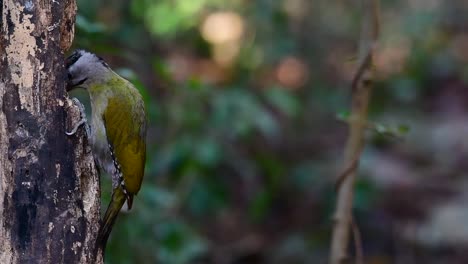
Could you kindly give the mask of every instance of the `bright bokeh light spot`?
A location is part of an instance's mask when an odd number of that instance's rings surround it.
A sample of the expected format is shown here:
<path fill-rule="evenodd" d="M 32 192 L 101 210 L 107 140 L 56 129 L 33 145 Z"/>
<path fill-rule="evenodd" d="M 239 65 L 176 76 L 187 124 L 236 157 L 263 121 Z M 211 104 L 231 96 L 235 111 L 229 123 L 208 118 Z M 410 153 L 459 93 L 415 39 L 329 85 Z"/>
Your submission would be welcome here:
<path fill-rule="evenodd" d="M 239 53 L 241 44 L 241 39 L 244 33 L 244 22 L 242 17 L 234 12 L 227 11 L 223 12 L 216 12 L 207 16 L 200 28 L 202 37 L 209 43 L 213 45 L 213 60 L 222 67 L 232 65 Z"/>
<path fill-rule="evenodd" d="M 211 14 L 207 16 L 203 23 L 201 27 L 201 33 L 203 38 L 208 42 L 212 44 L 220 44 L 228 42 L 236 41 L 240 39 L 244 32 L 244 23 L 242 17 L 237 14 L 233 12 L 217 12 Z"/>
<path fill-rule="evenodd" d="M 308 67 L 302 61 L 297 58 L 293 57 L 287 57 L 282 60 L 277 68 L 276 73 L 276 77 L 279 82 L 286 87 L 291 88 L 298 88 L 303 85 L 304 85 L 308 78 Z"/>

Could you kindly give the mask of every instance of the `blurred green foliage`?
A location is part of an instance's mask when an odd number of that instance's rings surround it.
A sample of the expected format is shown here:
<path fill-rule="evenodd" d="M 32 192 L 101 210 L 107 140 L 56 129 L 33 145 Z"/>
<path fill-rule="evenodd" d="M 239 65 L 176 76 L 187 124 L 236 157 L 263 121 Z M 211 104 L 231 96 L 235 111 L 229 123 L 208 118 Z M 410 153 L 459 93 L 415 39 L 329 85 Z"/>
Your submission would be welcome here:
<path fill-rule="evenodd" d="M 133 211 L 122 213 L 115 226 L 106 251 L 106 263 L 326 263 L 334 199 L 333 180 L 339 169 L 346 131 L 349 92 L 348 87 L 357 62 L 349 59 L 355 57 L 361 15 L 357 1 L 260 0 L 256 1 L 182 0 L 100 0 L 78 0 L 75 47 L 88 49 L 97 53 L 122 75 L 132 81 L 144 96 L 149 118 L 147 167 L 143 186 L 135 201 Z M 430 5 L 415 1 L 382 1 L 382 40 L 375 66 L 378 74 L 372 101 L 369 144 L 363 157 L 361 175 L 356 187 L 355 206 L 363 231 L 371 230 L 384 237 L 388 228 L 375 226 L 371 219 L 396 217 L 385 211 L 386 186 L 374 178 L 373 164 L 384 153 L 394 151 L 406 136 L 416 143 L 423 112 L 440 111 L 432 103 L 439 87 L 450 80 L 458 80 L 464 86 L 468 80 L 467 54 L 461 47 L 468 42 L 458 32 L 467 20 L 452 13 L 467 6 L 461 1 L 452 1 L 449 6 L 433 0 Z M 366 253 L 383 256 L 381 263 L 391 263 L 393 249 L 379 243 L 367 245 L 365 240 Z M 103 208 L 107 206 L 110 196 L 110 182 L 103 178 Z M 431 151 L 410 145 L 399 152 Z"/>

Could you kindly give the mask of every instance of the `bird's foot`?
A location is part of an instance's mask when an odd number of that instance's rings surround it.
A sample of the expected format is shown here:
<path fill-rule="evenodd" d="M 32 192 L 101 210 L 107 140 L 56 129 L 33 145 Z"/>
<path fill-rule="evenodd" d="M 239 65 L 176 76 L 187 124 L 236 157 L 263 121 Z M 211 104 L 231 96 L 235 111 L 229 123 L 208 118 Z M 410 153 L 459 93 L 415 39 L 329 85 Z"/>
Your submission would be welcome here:
<path fill-rule="evenodd" d="M 72 102 L 73 101 L 75 105 L 77 105 L 80 111 L 80 115 L 81 119 L 73 128 L 70 132 L 64 132 L 69 136 L 74 135 L 77 131 L 80 126 L 83 125 L 85 126 L 85 130 L 87 135 L 89 136 L 90 134 L 90 128 L 88 124 L 87 123 L 86 115 L 85 111 L 84 106 L 77 98 L 72 98 Z"/>

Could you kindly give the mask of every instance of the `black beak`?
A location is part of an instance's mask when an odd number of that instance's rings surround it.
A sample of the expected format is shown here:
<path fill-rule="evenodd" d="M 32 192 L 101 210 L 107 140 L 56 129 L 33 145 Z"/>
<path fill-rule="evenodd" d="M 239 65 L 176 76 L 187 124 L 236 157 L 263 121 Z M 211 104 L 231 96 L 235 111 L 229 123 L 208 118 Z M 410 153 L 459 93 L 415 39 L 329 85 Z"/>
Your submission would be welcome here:
<path fill-rule="evenodd" d="M 72 90 L 74 87 L 72 83 L 72 77 L 70 73 L 68 73 L 67 81 L 66 90 L 67 92 Z"/>
<path fill-rule="evenodd" d="M 73 90 L 74 86 L 72 86 L 70 82 L 67 82 L 66 91 L 68 92 L 72 90 Z"/>
<path fill-rule="evenodd" d="M 69 91 L 73 90 L 73 89 L 78 87 L 83 84 L 83 83 L 87 81 L 88 78 L 85 78 L 81 80 L 76 83 L 73 83 L 72 79 L 70 74 L 68 75 L 69 77 L 67 83 L 67 85 L 66 90 Z"/>

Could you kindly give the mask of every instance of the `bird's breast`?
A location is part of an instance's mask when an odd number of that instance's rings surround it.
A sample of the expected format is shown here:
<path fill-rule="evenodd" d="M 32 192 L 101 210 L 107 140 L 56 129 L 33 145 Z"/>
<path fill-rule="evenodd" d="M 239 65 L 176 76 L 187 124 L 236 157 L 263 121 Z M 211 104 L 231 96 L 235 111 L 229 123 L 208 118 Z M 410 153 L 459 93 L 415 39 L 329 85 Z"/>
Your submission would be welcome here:
<path fill-rule="evenodd" d="M 91 125 L 91 143 L 95 159 L 98 163 L 98 166 L 104 171 L 112 177 L 115 173 L 115 168 L 110 149 L 109 143 L 107 139 L 106 131 L 103 118 L 99 118 L 97 113 L 95 114 L 93 113 Z"/>

